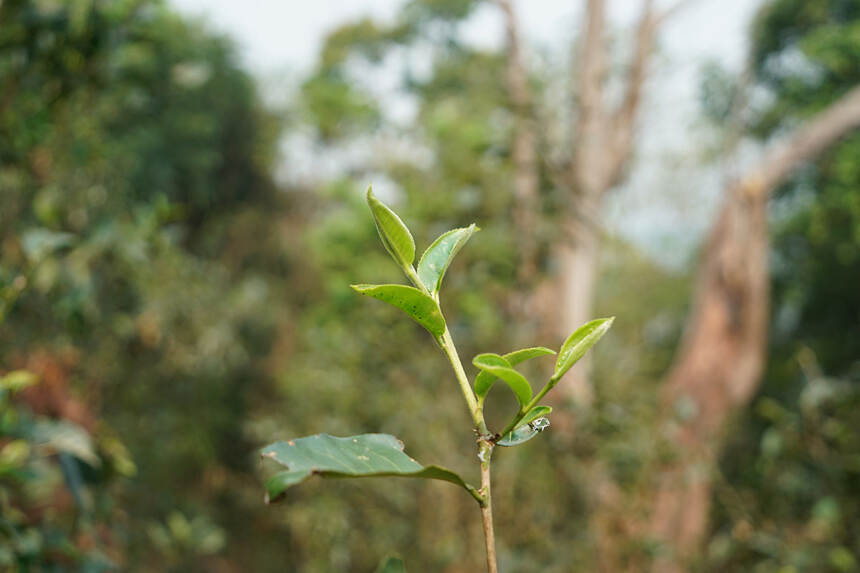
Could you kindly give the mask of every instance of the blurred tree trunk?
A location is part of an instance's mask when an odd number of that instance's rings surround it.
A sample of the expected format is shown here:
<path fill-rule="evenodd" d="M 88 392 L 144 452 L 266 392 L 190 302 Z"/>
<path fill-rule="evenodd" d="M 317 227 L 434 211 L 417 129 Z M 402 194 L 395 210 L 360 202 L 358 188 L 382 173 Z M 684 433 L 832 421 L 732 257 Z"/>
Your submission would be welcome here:
<path fill-rule="evenodd" d="M 561 307 L 558 318 L 558 334 L 565 337 L 580 325 L 593 318 L 594 285 L 598 269 L 601 227 L 601 205 L 606 194 L 623 180 L 632 155 L 636 121 L 643 86 L 656 32 L 663 17 L 656 14 L 652 0 L 643 0 L 641 17 L 637 29 L 635 46 L 623 99 L 617 107 L 609 110 L 606 91 L 607 47 L 604 0 L 589 0 L 586 7 L 585 30 L 575 63 L 577 67 L 579 92 L 576 129 L 573 135 L 572 155 L 566 181 L 570 190 L 571 208 L 563 227 L 564 234 L 556 253 L 560 271 L 559 283 Z M 579 403 L 590 403 L 591 391 L 587 379 L 590 361 L 586 357 L 567 374 L 567 382 L 559 387 Z"/>
<path fill-rule="evenodd" d="M 506 73 L 506 86 L 515 121 L 511 151 L 514 170 L 514 195 L 515 201 L 513 219 L 520 248 L 520 260 L 518 266 L 518 291 L 514 305 L 519 315 L 526 317 L 531 315 L 528 293 L 534 285 L 538 269 L 538 241 L 535 235 L 538 210 L 539 167 L 537 157 L 537 137 L 532 94 L 529 82 L 527 69 L 523 60 L 522 42 L 517 18 L 510 0 L 496 0 L 502 11 L 505 23 L 507 50 Z"/>
<path fill-rule="evenodd" d="M 595 511 L 593 517 L 601 570 L 646 569 L 645 563 L 621 565 L 621 544 L 648 535 L 667 544 L 669 551 L 652 567 L 656 572 L 682 572 L 684 563 L 700 544 L 706 530 L 711 497 L 710 475 L 718 453 L 720 432 L 731 415 L 748 402 L 757 387 L 764 364 L 769 298 L 768 238 L 766 208 L 769 195 L 800 164 L 811 159 L 860 124 L 860 89 L 855 89 L 799 129 L 785 143 L 766 155 L 756 168 L 727 188 L 722 206 L 702 254 L 692 311 L 681 347 L 663 385 L 660 432 L 677 447 L 675 460 L 661 468 L 653 490 L 644 497 L 644 522 L 633 516 L 621 493 L 600 468 L 594 468 Z M 632 155 L 637 114 L 655 36 L 662 22 L 685 2 L 681 1 L 658 15 L 651 0 L 645 0 L 637 31 L 634 53 L 621 103 L 609 110 L 605 84 L 607 61 L 604 0 L 587 0 L 584 36 L 576 59 L 578 102 L 569 163 L 558 180 L 570 192 L 571 206 L 563 224 L 564 238 L 554 255 L 559 262 L 559 308 L 553 307 L 551 316 L 563 336 L 590 319 L 600 246 L 602 202 L 607 192 L 623 180 Z M 516 20 L 509 0 L 497 0 L 505 15 L 508 45 L 507 87 L 517 117 L 512 151 L 515 169 L 516 225 L 521 238 L 532 242 L 538 189 L 537 134 Z M 562 386 L 577 401 L 588 403 L 591 393 L 587 382 L 588 362 L 580 362 Z M 536 251 L 522 249 L 526 277 L 537 268 Z"/>
<path fill-rule="evenodd" d="M 675 459 L 660 470 L 653 497 L 654 503 L 647 529 L 653 537 L 668 545 L 670 550 L 654 566 L 655 571 L 670 573 L 683 571 L 685 562 L 699 546 L 706 532 L 711 496 L 711 474 L 719 449 L 719 438 L 727 420 L 750 400 L 758 385 L 764 364 L 768 325 L 769 286 L 767 201 L 771 193 L 798 165 L 815 157 L 847 133 L 860 126 L 860 87 L 857 87 L 796 131 L 785 143 L 768 154 L 758 166 L 727 189 L 722 208 L 707 241 L 698 273 L 693 307 L 680 349 L 664 382 L 662 399 L 663 411 L 660 430 L 676 449 Z"/>
<path fill-rule="evenodd" d="M 683 4 L 682 0 L 660 14 L 655 10 L 653 0 L 642 0 L 642 13 L 637 28 L 633 53 L 621 102 L 617 106 L 609 107 L 606 84 L 608 49 L 606 30 L 605 0 L 588 0 L 585 12 L 585 28 L 581 43 L 573 60 L 577 99 L 572 92 L 569 98 L 576 106 L 576 125 L 571 135 L 571 151 L 567 166 L 556 180 L 568 191 L 570 208 L 563 218 L 561 240 L 554 255 L 559 264 L 556 299 L 561 306 L 551 306 L 551 316 L 542 317 L 542 322 L 554 324 L 560 336 L 565 336 L 592 317 L 593 294 L 599 256 L 601 227 L 601 207 L 604 196 L 623 180 L 632 155 L 637 115 L 640 108 L 642 90 L 656 34 L 662 22 Z M 531 91 L 523 58 L 519 28 L 511 0 L 495 0 L 503 12 L 507 42 L 507 89 L 515 117 L 512 151 L 514 168 L 515 224 L 522 246 L 519 277 L 520 286 L 527 287 L 533 280 L 539 265 L 535 228 L 539 179 L 537 155 L 538 138 Z M 567 382 L 559 387 L 580 403 L 589 403 L 591 393 L 587 380 L 589 360 L 587 356 L 567 374 Z M 520 296 L 519 311 L 539 310 L 543 305 Z"/>

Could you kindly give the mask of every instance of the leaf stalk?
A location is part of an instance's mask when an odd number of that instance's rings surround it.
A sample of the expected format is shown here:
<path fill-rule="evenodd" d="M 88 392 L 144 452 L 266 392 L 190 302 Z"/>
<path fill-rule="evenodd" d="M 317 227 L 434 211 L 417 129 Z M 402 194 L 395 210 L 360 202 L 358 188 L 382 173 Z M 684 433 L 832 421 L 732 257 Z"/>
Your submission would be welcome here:
<path fill-rule="evenodd" d="M 500 439 L 511 431 L 517 427 L 517 425 L 531 409 L 538 405 L 538 403 L 557 383 L 559 379 L 553 376 L 544 386 L 532 399 L 527 405 L 523 406 L 518 413 L 504 429 L 493 437 L 494 442 Z"/>

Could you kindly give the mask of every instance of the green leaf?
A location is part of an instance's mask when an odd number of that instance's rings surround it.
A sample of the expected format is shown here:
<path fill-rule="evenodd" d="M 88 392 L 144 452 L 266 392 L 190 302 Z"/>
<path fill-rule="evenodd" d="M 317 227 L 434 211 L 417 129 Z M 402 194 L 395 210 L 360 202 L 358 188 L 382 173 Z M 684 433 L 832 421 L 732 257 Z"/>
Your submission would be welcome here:
<path fill-rule="evenodd" d="M 514 366 L 527 360 L 537 357 L 550 354 L 555 354 L 555 351 L 544 347 L 533 347 L 515 351 L 505 354 L 502 358 L 508 362 L 507 366 Z M 498 378 L 487 372 L 482 370 L 476 377 L 474 385 L 475 391 L 479 398 L 486 396 L 489 390 Z"/>
<path fill-rule="evenodd" d="M 553 407 L 547 406 L 535 406 L 525 414 L 525 415 L 520 421 L 517 426 L 518 427 L 528 424 L 532 422 L 538 418 L 546 416 L 551 413 Z"/>
<path fill-rule="evenodd" d="M 526 442 L 537 436 L 542 430 L 537 430 L 527 424 L 525 425 L 519 426 L 508 433 L 496 442 L 498 446 L 509 447 L 516 446 Z"/>
<path fill-rule="evenodd" d="M 593 320 L 583 325 L 569 336 L 560 349 L 557 360 L 553 379 L 558 380 L 608 331 L 614 321 L 614 317 Z"/>
<path fill-rule="evenodd" d="M 393 477 L 409 477 L 442 480 L 462 487 L 471 493 L 475 489 L 455 473 L 439 466 L 423 466 L 404 453 L 402 443 L 393 436 L 386 434 L 366 434 L 349 437 L 335 437 L 325 433 L 292 440 L 276 442 L 263 449 L 260 454 L 284 466 L 288 469 L 274 475 L 266 482 L 266 503 L 274 501 L 283 495 L 286 489 L 304 481 L 313 475 L 329 478 Z"/>
<path fill-rule="evenodd" d="M 485 372 L 491 375 L 490 383 L 478 386 L 479 381 L 476 377 L 475 392 L 480 397 L 484 397 L 496 379 L 501 379 L 512 389 L 521 405 L 525 405 L 532 399 L 532 389 L 530 384 L 524 376 L 512 368 L 509 362 L 498 354 L 486 353 L 474 357 L 473 364 Z"/>
<path fill-rule="evenodd" d="M 513 366 L 528 360 L 545 355 L 555 354 L 555 351 L 544 347 L 533 347 L 519 350 L 504 355 L 504 358 Z"/>
<path fill-rule="evenodd" d="M 359 284 L 350 286 L 361 294 L 381 300 L 401 309 L 435 336 L 440 336 L 445 332 L 446 324 L 443 316 L 436 301 L 416 288 L 404 285 L 375 285 Z"/>
<path fill-rule="evenodd" d="M 478 229 L 474 223 L 468 227 L 451 230 L 438 237 L 427 249 L 422 256 L 418 264 L 417 273 L 423 285 L 432 293 L 437 293 L 440 289 L 445 272 L 459 250 Z"/>
<path fill-rule="evenodd" d="M 500 438 L 497 442 L 498 445 L 508 447 L 519 445 L 533 438 L 538 434 L 549 428 L 550 424 L 548 419 L 539 415 L 526 422 L 524 421 L 536 410 L 542 409 L 544 413 L 548 413 L 552 409 L 543 405 L 532 409 L 526 417 L 512 430 Z"/>
<path fill-rule="evenodd" d="M 395 557 L 389 557 L 381 562 L 375 573 L 406 573 L 404 562 L 400 559 Z"/>
<path fill-rule="evenodd" d="M 413 237 L 407 227 L 396 213 L 376 198 L 372 191 L 372 185 L 367 188 L 367 202 L 373 215 L 379 235 L 386 249 L 401 266 L 408 267 L 412 265 L 415 257 L 415 245 Z"/>

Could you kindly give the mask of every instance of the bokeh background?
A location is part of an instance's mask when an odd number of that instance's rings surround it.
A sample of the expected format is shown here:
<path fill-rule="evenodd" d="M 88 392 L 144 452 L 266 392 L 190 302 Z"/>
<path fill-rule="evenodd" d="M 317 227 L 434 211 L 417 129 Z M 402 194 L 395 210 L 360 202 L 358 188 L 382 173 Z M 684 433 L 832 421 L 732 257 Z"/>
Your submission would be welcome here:
<path fill-rule="evenodd" d="M 496 452 L 494 497 L 501 570 L 510 572 L 633 571 L 860 572 L 860 136 L 859 132 L 860 0 L 703 0 L 681 3 L 584 0 L 326 0 L 313 3 L 227 0 L 0 0 L 0 571 L 372 572 L 385 555 L 400 554 L 411 572 L 474 573 L 484 560 L 479 517 L 470 497 L 451 485 L 403 480 L 309 481 L 277 505 L 264 506 L 259 448 L 270 441 L 325 431 L 337 435 L 387 431 L 401 438 L 412 456 L 477 478 L 469 416 L 444 358 L 424 331 L 393 309 L 354 294 L 348 284 L 402 280 L 378 240 L 363 194 L 368 183 L 405 218 L 421 249 L 445 229 L 477 222 L 481 227 L 448 273 L 442 304 L 463 358 L 537 344 L 555 347 L 580 323 L 595 316 L 618 316 L 610 334 L 556 392 L 551 429 L 524 446 Z M 500 386 L 490 397 L 497 426 L 513 401 Z M 808 126 L 830 129 L 814 150 Z M 788 157 L 773 154 L 780 146 L 804 152 Z M 536 364 L 530 372 L 539 379 L 552 364 Z"/>

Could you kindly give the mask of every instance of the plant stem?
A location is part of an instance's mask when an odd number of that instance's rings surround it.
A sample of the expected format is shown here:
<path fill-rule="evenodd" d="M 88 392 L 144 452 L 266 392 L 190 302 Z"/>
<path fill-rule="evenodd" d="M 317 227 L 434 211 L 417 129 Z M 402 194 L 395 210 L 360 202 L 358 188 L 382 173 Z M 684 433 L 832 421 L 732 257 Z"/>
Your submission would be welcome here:
<path fill-rule="evenodd" d="M 558 381 L 556 378 L 551 378 L 539 392 L 533 398 L 528 404 L 523 407 L 518 415 L 514 417 L 510 423 L 498 434 L 499 438 L 503 437 L 515 428 L 520 421 L 531 409 L 535 407 L 538 403 L 546 394 L 550 390 L 555 386 Z"/>
<path fill-rule="evenodd" d="M 479 436 L 487 435 L 488 431 L 483 417 L 482 408 L 479 404 L 466 375 L 449 330 L 446 325 L 444 333 L 437 340 L 452 366 Z M 438 293 L 431 293 L 421 281 L 412 265 L 407 265 L 402 267 L 405 273 L 415 287 L 438 302 Z"/>
<path fill-rule="evenodd" d="M 493 446 L 492 442 L 485 442 L 481 441 L 480 449 L 486 459 L 481 462 L 481 490 L 484 500 L 481 504 L 481 508 L 482 522 L 486 548 L 488 573 L 498 573 L 494 530 L 492 514 L 491 485 L 491 458 Z"/>
<path fill-rule="evenodd" d="M 478 444 L 478 456 L 481 462 L 481 486 L 476 497 L 480 504 L 487 556 L 488 573 L 498 573 L 496 559 L 495 538 L 492 517 L 491 490 L 491 458 L 494 444 L 489 438 L 489 433 L 483 415 L 482 407 L 478 402 L 471 387 L 447 326 L 445 331 L 439 339 L 439 343 L 449 359 L 470 411 L 479 437 Z"/>
<path fill-rule="evenodd" d="M 496 558 L 495 539 L 492 517 L 491 490 L 491 458 L 493 449 L 495 445 L 491 440 L 484 418 L 482 404 L 478 402 L 467 377 L 447 325 L 442 336 L 438 338 L 438 342 L 448 358 L 450 362 L 470 412 L 478 437 L 478 457 L 481 463 L 481 487 L 477 492 L 469 491 L 480 504 L 487 556 L 488 573 L 498 573 Z M 430 294 L 420 281 L 411 265 L 406 271 L 407 275 L 416 287 L 426 293 Z"/>
<path fill-rule="evenodd" d="M 482 410 L 477 401 L 467 377 L 464 369 L 449 331 L 446 326 L 445 331 L 439 341 L 440 345 L 447 356 L 454 370 L 456 377 L 468 406 L 471 415 L 476 429 L 480 436 L 488 435 L 488 431 L 483 416 Z"/>
<path fill-rule="evenodd" d="M 415 287 L 438 301 L 437 297 L 433 297 L 433 295 L 424 285 L 421 281 L 414 268 L 410 264 L 402 267 L 404 272 Z"/>

